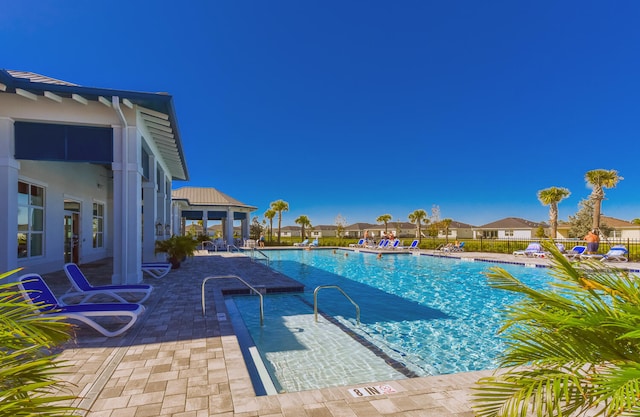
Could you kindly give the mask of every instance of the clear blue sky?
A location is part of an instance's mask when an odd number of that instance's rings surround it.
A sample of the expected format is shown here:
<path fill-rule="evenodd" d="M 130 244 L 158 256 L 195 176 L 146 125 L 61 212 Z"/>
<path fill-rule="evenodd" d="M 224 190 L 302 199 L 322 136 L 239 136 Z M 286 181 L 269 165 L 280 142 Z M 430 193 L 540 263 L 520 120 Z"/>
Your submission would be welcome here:
<path fill-rule="evenodd" d="M 439 205 L 441 216 L 477 226 L 506 217 L 521 217 L 536 221 L 548 220 L 548 209 L 537 201 L 537 191 L 552 186 L 568 187 L 573 195 L 559 205 L 561 220 L 575 213 L 579 202 L 590 194 L 583 177 L 591 169 L 616 169 L 625 178 L 603 203 L 603 214 L 628 220 L 640 217 L 640 1 L 632 0 L 614 1 L 388 1 L 308 0 L 98 1 L 40 0 L 4 3 L 0 15 L 1 68 L 31 71 L 86 86 L 170 93 L 174 99 L 191 181 L 174 183 L 174 188 L 189 186 L 213 187 L 245 203 L 257 206 L 260 219 L 271 202 L 282 198 L 291 205 L 282 222 L 290 225 L 298 215 L 306 214 L 314 225 L 333 224 L 338 213 L 349 223 L 370 222 L 385 212 L 403 221 L 412 210 Z"/>

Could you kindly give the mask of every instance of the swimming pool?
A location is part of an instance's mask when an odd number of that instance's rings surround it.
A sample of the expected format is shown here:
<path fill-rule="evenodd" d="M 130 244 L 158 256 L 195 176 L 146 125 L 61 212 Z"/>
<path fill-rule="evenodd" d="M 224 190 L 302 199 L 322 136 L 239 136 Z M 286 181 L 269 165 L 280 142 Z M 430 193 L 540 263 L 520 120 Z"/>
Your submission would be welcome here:
<path fill-rule="evenodd" d="M 293 329 L 304 329 L 300 332 L 311 338 L 313 291 L 318 285 L 339 285 L 361 308 L 361 325 L 356 325 L 354 306 L 338 292 L 328 289 L 318 293 L 318 306 L 321 311 L 337 320 L 348 331 L 362 337 L 383 351 L 375 355 L 386 358 L 381 362 L 393 360 L 402 365 L 404 374 L 386 373 L 376 370 L 353 381 L 338 378 L 339 370 L 327 378 L 334 383 L 312 381 L 308 384 L 285 383 L 277 389 L 288 391 L 354 383 L 402 378 L 407 372 L 422 376 L 490 369 L 497 367 L 496 357 L 503 351 L 504 342 L 495 335 L 502 322 L 501 308 L 515 301 L 516 295 L 488 288 L 484 274 L 493 264 L 438 257 L 385 254 L 381 260 L 375 254 L 325 250 L 299 251 L 268 251 L 271 267 L 305 284 L 305 294 L 265 297 L 265 323 L 277 317 L 279 322 L 307 320 L 306 324 L 288 326 L 284 333 L 279 335 L 259 326 L 256 308 L 241 305 L 252 301 L 239 299 L 239 310 L 271 373 L 279 380 L 290 377 L 296 382 L 310 371 L 295 375 L 302 363 L 290 364 L 293 350 L 318 350 L 336 337 L 333 333 L 325 331 L 314 341 L 301 341 Z M 526 283 L 535 287 L 543 287 L 550 278 L 546 269 L 499 264 Z M 340 348 L 340 343 L 319 355 L 327 356 L 327 362 L 343 362 L 340 356 L 348 356 L 353 347 Z M 315 362 L 315 367 L 328 368 L 317 358 L 303 360 Z M 353 373 L 360 365 L 350 365 L 345 373 Z M 274 343 L 285 343 L 290 347 L 275 347 Z"/>

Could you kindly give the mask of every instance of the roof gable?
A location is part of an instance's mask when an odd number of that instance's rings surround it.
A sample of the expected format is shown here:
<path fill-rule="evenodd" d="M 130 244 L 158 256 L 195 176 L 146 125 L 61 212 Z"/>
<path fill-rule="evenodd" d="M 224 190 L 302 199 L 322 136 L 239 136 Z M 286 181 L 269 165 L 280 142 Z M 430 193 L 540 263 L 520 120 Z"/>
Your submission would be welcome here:
<path fill-rule="evenodd" d="M 540 227 L 549 227 L 544 223 L 539 223 L 520 218 L 512 217 L 501 219 L 494 222 L 483 225 L 478 227 L 480 229 L 534 229 Z"/>

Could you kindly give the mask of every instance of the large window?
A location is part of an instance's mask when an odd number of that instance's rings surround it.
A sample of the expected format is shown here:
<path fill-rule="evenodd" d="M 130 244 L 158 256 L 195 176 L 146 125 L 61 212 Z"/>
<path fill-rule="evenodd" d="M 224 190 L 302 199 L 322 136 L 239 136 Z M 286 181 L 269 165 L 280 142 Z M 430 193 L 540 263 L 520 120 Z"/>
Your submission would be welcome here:
<path fill-rule="evenodd" d="M 93 248 L 104 248 L 104 204 L 94 202 L 93 205 L 93 231 L 92 229 L 93 237 Z"/>
<path fill-rule="evenodd" d="M 25 258 L 41 256 L 44 254 L 44 198 L 45 196 L 43 187 L 21 181 L 18 181 L 18 220 L 17 243 L 18 258 Z"/>

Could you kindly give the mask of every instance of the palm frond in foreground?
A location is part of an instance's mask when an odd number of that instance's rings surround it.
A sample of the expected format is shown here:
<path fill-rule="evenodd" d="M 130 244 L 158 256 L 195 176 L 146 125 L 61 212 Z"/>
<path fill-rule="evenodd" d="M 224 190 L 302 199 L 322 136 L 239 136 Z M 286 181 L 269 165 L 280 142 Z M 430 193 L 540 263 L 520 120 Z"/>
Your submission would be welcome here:
<path fill-rule="evenodd" d="M 487 274 L 489 285 L 494 288 L 519 293 L 523 298 L 505 310 L 505 323 L 500 332 L 507 342 L 507 348 L 500 360 L 501 369 L 489 377 L 480 379 L 474 387 L 473 407 L 477 415 L 485 417 L 516 416 L 579 416 L 588 411 L 589 415 L 619 416 L 640 415 L 640 283 L 639 278 L 626 271 L 614 269 L 597 261 L 572 264 L 550 243 L 545 243 L 545 247 L 552 255 L 551 275 L 556 279 L 545 289 L 539 290 L 529 287 L 501 268 L 493 267 Z"/>
<path fill-rule="evenodd" d="M 70 338 L 70 325 L 57 318 L 44 318 L 33 305 L 24 300 L 15 283 L 5 282 L 0 285 L 0 417 L 39 416 L 59 417 L 73 415 L 75 409 L 59 403 L 76 398 L 63 392 L 65 385 L 58 378 L 64 366 L 51 350 Z M 0 280 L 17 271 L 0 275 Z"/>

